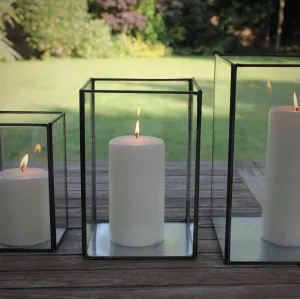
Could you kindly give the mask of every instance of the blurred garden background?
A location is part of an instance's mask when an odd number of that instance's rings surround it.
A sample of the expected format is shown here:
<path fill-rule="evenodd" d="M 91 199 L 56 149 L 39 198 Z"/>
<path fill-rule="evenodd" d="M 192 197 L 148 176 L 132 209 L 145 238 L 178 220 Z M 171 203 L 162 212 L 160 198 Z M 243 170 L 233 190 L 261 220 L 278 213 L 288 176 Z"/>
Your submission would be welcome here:
<path fill-rule="evenodd" d="M 75 57 L 92 59 L 97 58 L 150 57 L 161 57 L 173 55 L 189 56 L 194 55 L 209 55 L 217 53 L 245 54 L 282 52 L 287 53 L 299 51 L 300 27 L 298 23 L 298 17 L 300 9 L 300 2 L 295 0 L 131 0 L 0 0 L 1 24 L 1 36 L 0 59 L 5 60 L 23 57 L 27 59 L 46 59 L 52 57 Z"/>
<path fill-rule="evenodd" d="M 67 112 L 68 160 L 79 161 L 79 105 L 78 90 L 89 77 L 160 78 L 174 78 L 195 77 L 203 91 L 202 160 L 211 160 L 214 84 L 214 54 L 248 55 L 271 54 L 288 54 L 297 55 L 300 51 L 300 28 L 298 21 L 300 2 L 294 0 L 92 0 L 0 0 L 0 110 L 51 110 Z M 173 161 L 184 160 L 184 148 L 186 144 L 187 98 L 178 98 L 174 96 L 154 97 L 153 96 L 126 96 L 123 102 L 106 96 L 99 99 L 99 111 L 97 124 L 98 140 L 102 157 L 107 155 L 107 141 L 121 134 L 132 134 L 136 118 L 137 105 L 141 105 L 141 133 L 163 137 L 167 142 L 167 158 Z M 243 75 L 243 81 L 238 90 L 241 99 L 236 121 L 242 120 L 236 131 L 240 154 L 239 159 L 251 160 L 255 156 L 264 158 L 267 123 L 266 114 L 271 104 L 282 104 L 282 98 L 288 104 L 291 100 L 294 89 L 300 94 L 300 72 L 281 74 L 279 69 L 276 73 L 267 70 L 263 73 L 259 69 Z M 138 84 L 131 88 L 183 90 L 182 86 L 163 86 Z M 226 156 L 226 142 L 217 149 L 220 157 Z M 220 131 L 226 141 L 226 133 L 227 111 L 224 109 L 224 131 Z M 120 83 L 113 88 L 128 88 L 128 84 Z M 273 91 L 267 88 L 267 80 L 272 80 Z M 247 62 L 264 61 L 260 58 L 249 58 Z M 21 136 L 15 143 L 18 148 L 22 142 Z M 288 62 L 298 62 L 296 58 Z M 250 116 L 255 113 L 255 120 Z"/>

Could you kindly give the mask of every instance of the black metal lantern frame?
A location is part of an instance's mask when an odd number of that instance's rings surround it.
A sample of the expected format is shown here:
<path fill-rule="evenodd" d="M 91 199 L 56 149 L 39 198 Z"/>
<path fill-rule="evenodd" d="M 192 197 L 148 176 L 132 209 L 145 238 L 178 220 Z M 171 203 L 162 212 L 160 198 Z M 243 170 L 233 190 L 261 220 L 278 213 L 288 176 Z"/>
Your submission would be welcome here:
<path fill-rule="evenodd" d="M 297 121 L 297 113 L 293 106 L 293 94 L 294 90 L 299 92 L 300 72 L 300 57 L 272 56 L 260 56 L 248 57 L 222 56 L 216 55 L 215 62 L 215 87 L 213 133 L 212 199 L 211 212 L 211 217 L 224 260 L 226 264 L 235 263 L 294 263 L 299 264 L 300 258 L 299 236 L 296 235 L 299 228 L 295 222 L 290 220 L 299 218 L 298 200 L 292 201 L 289 189 L 297 188 L 294 182 L 288 186 L 284 179 L 299 167 L 288 161 L 288 157 L 295 151 L 293 146 L 285 146 L 290 139 L 289 129 L 298 131 L 299 126 L 291 124 Z M 284 122 L 278 116 L 280 112 L 285 116 Z M 280 158 L 285 149 L 290 153 Z M 282 124 L 287 128 L 285 134 Z"/>
<path fill-rule="evenodd" d="M 66 139 L 66 128 L 65 113 L 59 112 L 29 111 L 0 111 L 0 182 L 1 196 L 0 237 L 0 251 L 55 251 L 60 244 L 68 228 L 67 168 Z"/>
<path fill-rule="evenodd" d="M 79 91 L 80 103 L 80 138 L 81 160 L 82 224 L 82 242 L 83 257 L 89 259 L 176 259 L 193 258 L 197 256 L 199 188 L 200 135 L 201 127 L 202 91 L 194 78 L 170 79 L 90 78 Z M 111 241 L 109 210 L 110 201 L 108 175 L 110 170 L 108 160 L 108 145 L 110 140 L 118 136 L 129 135 L 134 136 L 134 126 L 137 118 L 136 110 L 139 104 L 141 108 L 141 124 L 143 132 L 163 139 L 166 128 L 164 124 L 173 125 L 176 121 L 181 123 L 180 131 L 171 133 L 172 137 L 165 141 L 167 152 L 165 160 L 165 199 L 164 222 L 164 240 L 150 246 L 123 246 Z M 168 110 L 168 104 L 172 100 L 180 106 L 178 113 Z M 182 137 L 181 146 L 178 150 L 176 157 L 173 157 L 173 150 L 176 146 L 176 140 Z M 128 110 L 132 109 L 132 115 L 122 109 L 125 105 Z M 171 118 L 172 113 L 176 113 L 176 119 Z M 168 175 L 174 175 L 173 179 L 168 179 Z"/>

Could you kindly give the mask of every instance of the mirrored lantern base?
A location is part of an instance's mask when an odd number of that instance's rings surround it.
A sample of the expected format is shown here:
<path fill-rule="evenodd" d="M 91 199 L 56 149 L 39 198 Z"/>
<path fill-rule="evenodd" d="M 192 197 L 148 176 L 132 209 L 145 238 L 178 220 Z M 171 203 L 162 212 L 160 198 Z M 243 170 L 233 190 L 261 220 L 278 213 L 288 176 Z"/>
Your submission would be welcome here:
<path fill-rule="evenodd" d="M 99 257 L 104 259 L 107 258 L 127 258 L 131 259 L 146 258 L 193 258 L 193 241 L 194 225 L 183 222 L 166 222 L 164 228 L 164 240 L 154 245 L 146 247 L 127 247 L 116 244 L 110 241 L 110 236 L 109 223 L 99 223 L 95 225 L 91 235 L 87 250 L 87 258 Z"/>
<path fill-rule="evenodd" d="M 51 241 L 50 239 L 47 241 L 33 246 L 29 246 L 23 247 L 25 246 L 19 247 L 13 246 L 9 246 L 0 243 L 0 251 L 51 251 Z M 67 230 L 66 228 L 56 228 L 56 244 L 59 245 Z"/>
<path fill-rule="evenodd" d="M 240 262 L 251 263 L 299 263 L 300 259 L 300 247 L 287 247 L 275 245 L 268 242 L 261 238 L 261 228 L 262 218 L 259 216 L 233 216 L 231 219 L 231 228 L 230 259 L 230 263 L 242 263 Z M 213 220 L 216 232 L 220 245 L 225 243 L 224 227 L 225 223 L 225 217 L 214 217 Z M 224 252 L 224 246 L 221 247 L 223 254 Z"/>

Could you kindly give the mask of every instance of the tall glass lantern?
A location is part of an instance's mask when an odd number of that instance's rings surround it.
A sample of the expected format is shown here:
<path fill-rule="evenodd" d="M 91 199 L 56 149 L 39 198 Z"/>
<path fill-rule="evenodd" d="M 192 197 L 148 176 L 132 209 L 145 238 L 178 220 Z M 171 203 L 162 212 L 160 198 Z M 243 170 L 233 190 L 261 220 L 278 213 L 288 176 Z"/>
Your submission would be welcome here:
<path fill-rule="evenodd" d="M 221 56 L 217 55 L 215 61 L 215 83 L 213 143 L 212 194 L 211 217 L 222 252 L 225 263 L 300 263 L 300 194 L 299 190 L 300 174 L 300 114 L 297 97 L 300 93 L 300 58 L 294 57 L 278 57 L 270 56 L 248 57 Z"/>
<path fill-rule="evenodd" d="M 194 78 L 182 79 L 106 79 L 90 78 L 80 90 L 80 125 L 81 171 L 83 246 L 83 254 L 84 258 L 123 259 L 145 258 L 149 259 L 192 258 L 197 255 L 200 149 L 201 112 L 202 94 L 201 90 Z"/>
<path fill-rule="evenodd" d="M 0 111 L 0 242 L 0 251 L 56 251 L 68 227 L 67 180 L 66 147 L 66 133 L 65 114 L 60 112 L 14 111 Z"/>

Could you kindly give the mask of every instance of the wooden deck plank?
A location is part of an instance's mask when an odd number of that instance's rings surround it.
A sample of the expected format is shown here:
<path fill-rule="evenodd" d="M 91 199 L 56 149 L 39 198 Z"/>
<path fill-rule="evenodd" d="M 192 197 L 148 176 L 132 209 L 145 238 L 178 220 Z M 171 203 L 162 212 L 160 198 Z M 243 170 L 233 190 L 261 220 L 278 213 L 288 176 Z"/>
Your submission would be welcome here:
<path fill-rule="evenodd" d="M 80 228 L 82 227 L 81 216 L 82 215 L 75 217 L 69 217 L 69 228 L 72 229 L 76 228 Z M 206 216 L 202 217 L 199 217 L 199 222 L 198 220 L 199 227 L 204 228 L 212 228 L 212 223 L 210 217 Z"/>
<path fill-rule="evenodd" d="M 81 259 L 81 228 L 79 163 L 68 163 L 69 221 L 70 228 L 57 253 L 0 253 L 0 298 L 20 299 L 28 298 L 45 299 L 62 298 L 66 299 L 83 298 L 143 298 L 148 299 L 167 298 L 226 298 L 230 299 L 243 298 L 247 299 L 258 298 L 300 298 L 300 274 L 298 266 L 275 265 L 271 266 L 257 265 L 239 265 L 229 266 L 223 264 L 219 247 L 210 217 L 211 204 L 215 214 L 225 215 L 225 200 L 227 181 L 226 175 L 227 167 L 225 163 L 216 163 L 214 170 L 214 176 L 213 195 L 211 191 L 211 163 L 201 163 L 200 190 L 199 232 L 198 239 L 199 256 L 196 260 L 152 261 L 139 260 L 131 261 L 101 260 L 97 261 L 85 260 Z M 259 186 L 263 177 L 264 162 L 240 162 L 235 164 L 233 210 L 242 213 L 255 213 L 261 209 L 256 199 L 260 188 L 249 187 L 249 180 Z M 186 167 L 185 163 L 169 163 L 166 168 L 166 217 L 184 217 L 185 179 Z M 108 216 L 108 198 L 107 164 L 97 165 L 97 188 L 99 197 L 97 214 L 104 218 Z M 58 200 L 58 215 L 62 213 L 61 204 Z"/>
<path fill-rule="evenodd" d="M 71 229 L 76 228 L 80 228 L 82 227 L 81 216 L 79 217 L 69 217 L 69 228 Z M 198 220 L 199 227 L 204 228 L 209 228 L 213 227 L 212 224 L 210 217 L 206 216 L 202 216 L 204 217 L 199 217 L 199 222 Z"/>
<path fill-rule="evenodd" d="M 0 272 L 0 289 L 15 288 L 24 289 L 29 288 L 46 288 L 51 286 L 53 288 L 65 288 L 78 286 L 83 287 L 138 287 L 185 286 L 202 284 L 203 285 L 242 285 L 251 280 L 251 285 L 259 285 L 263 283 L 264 285 L 285 284 L 297 284 L 300 280 L 300 272 L 298 267 L 264 267 L 260 268 L 254 267 L 234 267 L 195 269 L 138 269 L 127 271 L 123 269 L 110 271 L 104 270 L 52 271 L 12 271 Z"/>
<path fill-rule="evenodd" d="M 201 298 L 210 299 L 241 299 L 252 299 L 256 298 L 265 299 L 278 299 L 287 298 L 300 299 L 300 284 L 290 284 L 286 285 L 282 284 L 274 285 L 248 285 L 250 284 L 242 286 L 207 286 L 203 285 L 195 286 L 166 287 L 128 288 L 74 288 L 68 288 L 54 289 L 50 288 L 38 289 L 28 289 L 15 291 L 7 290 L 0 291 L 0 299 L 22 299 L 26 298 L 39 299 L 54 299 L 52 298 L 69 299 L 96 298 L 114 299 L 118 298 L 123 299 L 176 299 L 180 298 L 197 299 Z"/>
<path fill-rule="evenodd" d="M 58 255 L 65 255 L 63 256 L 72 255 L 77 255 L 81 257 L 82 250 L 81 243 L 81 239 L 76 241 L 68 241 L 68 234 L 66 239 L 67 240 L 63 242 L 59 248 L 56 253 Z M 220 248 L 217 242 L 217 240 L 201 240 L 203 241 L 198 241 L 198 252 L 201 253 L 220 253 Z M 33 255 L 40 256 L 49 255 L 43 252 L 32 253 L 32 252 L 27 253 L 23 252 L 18 253 L 16 252 L 4 252 L 6 253 L 1 253 L 2 256 L 8 255 L 9 256 L 20 256 Z"/>
<path fill-rule="evenodd" d="M 261 170 L 257 168 L 251 169 L 247 168 L 249 169 L 243 169 L 239 170 L 239 173 L 242 178 L 249 189 L 252 193 L 256 200 L 260 205 L 261 206 L 263 200 L 264 194 L 264 176 L 261 171 Z"/>
<path fill-rule="evenodd" d="M 218 267 L 225 267 L 224 263 L 220 263 L 222 257 L 217 253 L 203 253 L 195 260 L 175 260 L 171 262 L 169 261 L 154 260 L 150 261 L 144 260 L 135 261 L 123 260 L 105 260 L 94 262 L 82 259 L 77 255 L 69 255 L 68 258 L 59 254 L 47 255 L 39 255 L 3 256 L 0 257 L 0 267 L 1 271 L 46 271 L 56 271 L 97 270 L 113 270 L 156 269 L 196 269 L 200 267 Z"/>

